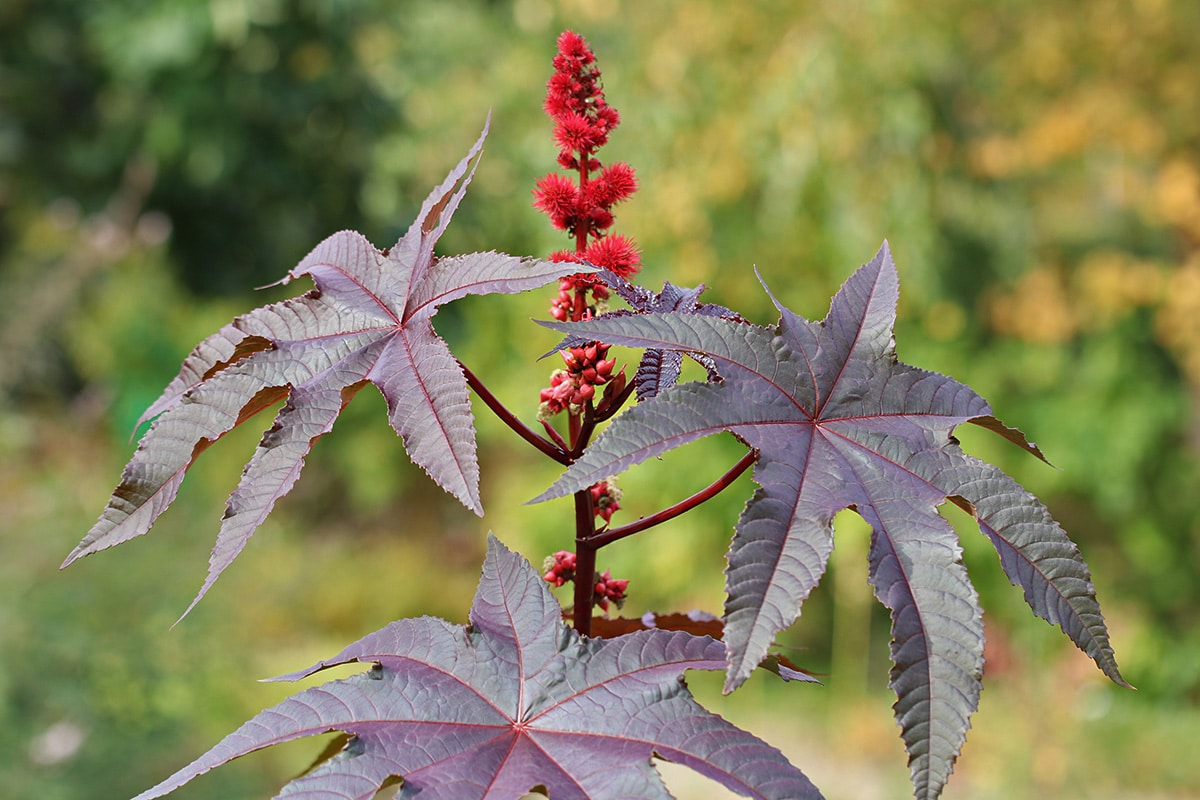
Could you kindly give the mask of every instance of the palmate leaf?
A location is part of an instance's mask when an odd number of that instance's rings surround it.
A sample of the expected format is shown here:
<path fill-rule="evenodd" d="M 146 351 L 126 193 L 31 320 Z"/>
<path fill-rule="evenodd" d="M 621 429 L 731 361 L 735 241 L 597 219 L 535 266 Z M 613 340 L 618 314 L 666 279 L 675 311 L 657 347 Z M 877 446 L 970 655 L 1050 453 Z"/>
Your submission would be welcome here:
<path fill-rule="evenodd" d="M 189 611 L 242 549 L 278 499 L 291 490 L 316 439 L 329 432 L 344 406 L 367 382 L 375 385 L 386 399 L 390 424 L 403 440 L 407 453 L 432 479 L 476 514 L 482 514 L 474 426 L 465 374 L 430 322 L 440 305 L 471 294 L 514 293 L 538 287 L 562 275 L 592 269 L 581 265 L 524 259 L 493 252 L 438 258 L 432 252 L 467 189 L 487 132 L 486 128 L 468 154 L 426 199 L 416 220 L 394 247 L 382 252 L 360 235 L 346 230 L 331 236 L 316 247 L 282 282 L 309 275 L 317 288 L 297 298 L 266 306 L 238 318 L 198 345 L 175 378 L 142 418 L 159 417 L 145 434 L 98 521 L 62 565 L 146 533 L 174 499 L 188 469 L 203 450 L 238 425 L 279 400 L 287 400 L 246 466 L 239 484 L 229 498 L 207 576 Z"/>
<path fill-rule="evenodd" d="M 474 798 L 515 798 L 540 785 L 556 800 L 579 798 L 670 798 L 650 759 L 655 758 L 682 764 L 742 795 L 757 798 L 818 798 L 820 793 L 777 750 L 697 705 L 681 679 L 685 669 L 723 669 L 725 647 L 711 638 L 682 631 L 646 630 L 609 639 L 582 639 L 562 621 L 558 604 L 530 564 L 492 537 L 467 628 L 429 617 L 398 621 L 346 648 L 333 658 L 278 680 L 296 680 L 335 665 L 360 662 L 375 664 L 369 672 L 301 692 L 256 716 L 195 762 L 135 799 L 158 798 L 227 761 L 273 744 L 337 730 L 352 736 L 340 754 L 284 787 L 282 797 L 372 798 L 380 787 L 401 778 L 400 798 L 467 800 Z"/>
<path fill-rule="evenodd" d="M 983 659 L 983 629 L 978 601 L 961 562 L 957 538 L 935 509 L 949 498 L 972 514 L 999 552 L 1003 568 L 1037 615 L 1059 626 L 1116 683 L 1127 686 L 1119 673 L 1085 561 L 1042 504 L 999 470 L 964 454 L 951 435 L 956 426 L 969 421 L 998 433 L 1041 458 L 1038 449 L 994 417 L 988 403 L 965 384 L 897 361 L 892 340 L 899 281 L 886 242 L 877 255 L 844 283 L 822 323 L 808 322 L 774 300 L 782 319 L 773 329 L 681 314 L 628 315 L 572 324 L 542 323 L 557 330 L 625 346 L 694 350 L 713 357 L 722 380 L 677 386 L 622 414 L 539 500 L 567 495 L 650 457 L 714 432 L 730 431 L 759 453 L 753 476 L 759 487 L 740 517 L 728 556 L 725 640 L 729 648 L 726 692 L 737 687 L 765 654 L 776 633 L 792 623 L 825 570 L 832 545 L 832 517 L 852 507 L 872 525 L 868 572 L 877 598 L 892 611 L 892 685 L 917 797 L 936 798 L 947 780 L 978 701 Z"/>

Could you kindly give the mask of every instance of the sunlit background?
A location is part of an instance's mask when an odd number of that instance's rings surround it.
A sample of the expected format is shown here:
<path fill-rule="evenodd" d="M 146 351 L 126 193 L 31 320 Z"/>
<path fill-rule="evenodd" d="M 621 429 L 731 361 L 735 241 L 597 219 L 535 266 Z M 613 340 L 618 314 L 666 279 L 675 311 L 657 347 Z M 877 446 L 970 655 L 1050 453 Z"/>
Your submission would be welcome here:
<path fill-rule="evenodd" d="M 1116 689 L 1059 633 L 1031 615 L 970 520 L 946 512 L 963 533 L 964 556 L 987 613 L 988 661 L 982 705 L 945 798 L 1200 798 L 1194 743 L 1200 740 L 1200 234 L 1200 5 L 1191 0 L 913 0 L 809 3 L 300 0 L 0 0 L 0 785 L 5 796 L 57 800 L 131 796 L 176 770 L 291 688 L 255 680 L 306 666 L 395 618 L 429 613 L 464 622 L 489 530 L 536 562 L 571 540 L 570 503 L 522 506 L 558 473 L 477 406 L 486 516 L 480 521 L 437 490 L 405 457 L 376 392 L 363 391 L 314 452 L 300 482 L 194 612 L 171 629 L 201 584 L 225 499 L 271 415 L 220 442 L 197 463 L 179 500 L 148 536 L 58 572 L 58 564 L 95 521 L 133 448 L 133 425 L 196 342 L 238 313 L 285 295 L 272 284 L 330 232 L 351 227 L 386 247 L 406 228 L 423 197 L 471 145 L 490 109 L 493 127 L 477 177 L 440 247 L 544 255 L 567 244 L 529 204 L 533 180 L 554 168 L 555 150 L 541 105 L 557 33 L 571 26 L 591 41 L 622 122 L 601 158 L 631 162 L 643 188 L 617 212 L 616 228 L 644 247 L 643 284 L 708 284 L 707 299 L 774 321 L 754 267 L 790 308 L 819 319 L 840 282 L 888 238 L 902 275 L 898 351 L 905 361 L 967 381 L 1049 455 L 1053 469 L 982 431 L 961 431 L 967 449 L 1003 467 L 1047 503 L 1089 560 L 1123 671 L 1139 692 Z M 782 686 L 761 675 L 728 699 L 714 677 L 693 675 L 690 683 L 715 709 L 780 746 L 833 800 L 910 797 L 905 759 L 887 688 L 888 619 L 866 585 L 866 529 L 854 515 L 841 515 L 833 566 L 781 643 L 793 660 L 825 676 L 826 687 Z M 746 477 L 703 509 L 602 552 L 601 566 L 631 581 L 626 612 L 722 607 L 722 555 L 752 485 Z M 435 319 L 462 359 L 528 422 L 553 364 L 535 361 L 557 338 L 528 320 L 548 316 L 554 287 L 530 295 L 461 300 Z M 680 499 L 718 476 L 742 454 L 737 442 L 717 436 L 624 476 L 624 521 Z M 241 760 L 176 793 L 179 798 L 267 797 L 321 747 L 310 741 Z M 680 797 L 719 796 L 674 768 L 668 776 Z"/>

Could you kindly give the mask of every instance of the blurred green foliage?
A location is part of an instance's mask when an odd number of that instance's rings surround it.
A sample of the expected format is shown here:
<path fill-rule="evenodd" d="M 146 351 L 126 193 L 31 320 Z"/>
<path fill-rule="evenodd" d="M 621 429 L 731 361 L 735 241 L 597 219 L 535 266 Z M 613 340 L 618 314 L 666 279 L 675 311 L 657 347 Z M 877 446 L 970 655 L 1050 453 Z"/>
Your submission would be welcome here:
<path fill-rule="evenodd" d="M 1143 691 L 1130 697 L 1098 684 L 1064 639 L 1030 617 L 984 541 L 963 519 L 965 557 L 989 615 L 989 688 L 950 797 L 1048 795 L 1189 797 L 1200 791 L 1179 744 L 1199 735 L 1200 477 L 1200 76 L 1200 6 L 1190 0 L 793 2 L 588 3 L 541 0 L 196 0 L 5 0 L 0 5 L 0 746 L 0 782 L 15 796 L 66 798 L 133 794 L 182 764 L 287 689 L 250 682 L 312 662 L 395 617 L 431 613 L 462 621 L 489 529 L 533 559 L 568 544 L 570 513 L 560 504 L 522 507 L 557 471 L 478 408 L 487 518 L 480 522 L 436 491 L 408 462 L 384 420 L 382 400 L 365 391 L 311 457 L 303 480 L 196 612 L 167 632 L 198 586 L 224 498 L 257 437 L 244 431 L 205 454 L 176 507 L 149 537 L 56 574 L 55 566 L 87 529 L 118 476 L 134 422 L 194 343 L 239 312 L 284 295 L 251 289 L 278 279 L 324 236 L 348 226 L 387 246 L 493 113 L 492 136 L 468 198 L 442 242 L 448 252 L 490 248 L 543 255 L 565 243 L 528 204 L 534 178 L 553 168 L 554 149 L 540 107 L 557 32 L 571 26 L 590 38 L 622 122 L 602 158 L 631 162 L 643 187 L 618 213 L 618 228 L 644 247 L 643 283 L 709 284 L 707 298 L 769 323 L 773 316 L 751 268 L 793 309 L 818 319 L 837 284 L 889 237 L 901 272 L 900 356 L 965 380 L 1044 448 L 1057 471 L 971 429 L 961 439 L 1045 499 L 1090 560 L 1124 671 Z M 801 768 L 832 759 L 896 772 L 897 784 L 826 789 L 830 797 L 905 796 L 902 753 L 885 705 L 887 620 L 866 596 L 860 526 L 848 519 L 831 573 L 785 641 L 800 662 L 832 672 L 833 695 L 805 707 L 787 687 L 798 721 L 767 721 L 795 742 Z M 721 555 L 751 484 L 745 478 L 702 510 L 604 553 L 601 566 L 632 580 L 629 610 L 721 607 Z M 463 300 L 442 310 L 436 322 L 462 359 L 528 421 L 553 364 L 533 360 L 557 339 L 527 321 L 546 314 L 553 288 L 541 295 Z M 719 475 L 741 452 L 735 441 L 720 436 L 624 476 L 626 520 L 679 499 Z M 289 750 L 213 774 L 180 797 L 258 796 L 312 754 Z M 776 689 L 753 685 L 765 705 L 781 705 Z M 857 695 L 871 686 L 870 723 Z"/>

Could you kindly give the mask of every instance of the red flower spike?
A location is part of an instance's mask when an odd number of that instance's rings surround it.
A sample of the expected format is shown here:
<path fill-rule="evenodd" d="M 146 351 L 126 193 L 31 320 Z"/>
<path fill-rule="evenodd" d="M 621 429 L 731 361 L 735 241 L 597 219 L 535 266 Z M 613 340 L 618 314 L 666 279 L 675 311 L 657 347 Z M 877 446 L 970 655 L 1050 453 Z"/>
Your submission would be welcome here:
<path fill-rule="evenodd" d="M 603 123 L 608 130 L 610 130 L 618 126 L 620 121 L 619 113 L 612 107 L 605 105 L 598 108 L 596 113 L 598 121 Z"/>
<path fill-rule="evenodd" d="M 559 53 L 563 56 L 578 58 L 585 63 L 590 63 L 594 60 L 594 56 L 588 47 L 584 38 L 572 31 L 563 31 L 558 40 Z"/>
<path fill-rule="evenodd" d="M 570 30 L 561 33 L 553 61 L 554 73 L 548 81 L 544 109 L 554 122 L 553 138 L 559 148 L 558 165 L 579 175 L 577 180 L 551 173 L 538 180 L 533 191 L 533 206 L 548 216 L 554 226 L 574 238 L 575 252 L 558 251 L 551 256 L 552 261 L 585 260 L 628 278 L 640 268 L 640 252 L 628 237 L 607 235 L 614 222 L 612 207 L 632 195 L 637 189 L 637 179 L 631 166 L 622 162 L 606 167 L 594 156 L 620 122 L 620 114 L 606 102 L 594 54 L 583 37 Z M 562 354 L 566 369 L 551 375 L 551 385 L 540 392 L 539 418 L 543 420 L 566 409 L 576 415 L 596 397 L 596 387 L 610 382 L 615 362 L 606 358 L 607 346 L 593 346 Z M 590 276 L 578 275 L 560 281 L 558 292 L 549 309 L 551 316 L 561 321 L 585 319 L 598 311 L 594 305 L 610 297 L 608 287 Z"/>
<path fill-rule="evenodd" d="M 589 233 L 596 236 L 602 235 L 614 222 L 614 218 L 611 212 L 606 209 L 599 207 L 592 207 L 588 212 Z"/>
<path fill-rule="evenodd" d="M 584 38 L 569 30 L 559 36 L 558 51 L 553 60 L 555 72 L 548 82 L 544 108 L 555 124 L 554 138 L 560 149 L 558 160 L 561 166 L 579 173 L 579 188 L 566 189 L 567 179 L 560 176 L 547 176 L 538 182 L 534 205 L 549 216 L 556 227 L 569 231 L 576 239 L 576 251 L 584 252 L 589 237 L 601 235 L 614 223 L 610 207 L 633 194 L 637 186 L 632 169 L 624 163 L 605 168 L 594 156 L 595 151 L 604 145 L 620 120 L 618 112 L 607 104 L 600 82 L 600 71 L 595 65 L 595 57 Z M 600 173 L 589 182 L 592 172 Z"/>

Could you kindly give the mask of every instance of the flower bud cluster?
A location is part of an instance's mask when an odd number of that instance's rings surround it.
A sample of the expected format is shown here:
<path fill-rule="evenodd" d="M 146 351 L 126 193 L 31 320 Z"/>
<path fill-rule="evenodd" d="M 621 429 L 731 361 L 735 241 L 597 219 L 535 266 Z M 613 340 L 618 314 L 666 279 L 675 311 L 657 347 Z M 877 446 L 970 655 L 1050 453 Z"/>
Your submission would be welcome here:
<path fill-rule="evenodd" d="M 614 479 L 595 483 L 590 489 L 595 515 L 606 523 L 610 522 L 613 514 L 621 508 L 619 501 L 622 496 L 621 490 L 615 485 Z"/>
<path fill-rule="evenodd" d="M 588 274 L 578 274 L 561 278 L 559 282 L 559 291 L 550 308 L 550 314 L 559 321 L 582 320 L 590 313 L 594 315 L 600 312 L 600 305 L 610 297 L 608 287 Z M 553 254 L 551 260 L 562 261 L 571 261 L 576 259 L 565 257 L 571 254 L 562 252 Z M 590 290 L 597 305 L 588 306 L 587 294 Z"/>
<path fill-rule="evenodd" d="M 616 359 L 605 359 L 610 345 L 593 342 L 586 345 L 559 351 L 567 369 L 552 372 L 550 386 L 540 391 L 539 417 L 545 419 L 568 408 L 575 414 L 595 396 L 595 386 L 604 384 L 611 378 Z"/>
<path fill-rule="evenodd" d="M 625 593 L 629 583 L 629 579 L 613 579 L 609 570 L 605 570 L 598 578 L 594 588 L 593 603 L 607 613 L 610 602 L 619 609 L 623 607 L 626 597 Z M 576 573 L 576 555 L 568 551 L 558 551 L 546 559 L 543 565 L 543 579 L 557 588 L 575 580 Z"/>
<path fill-rule="evenodd" d="M 576 555 L 568 551 L 558 551 L 546 559 L 543 565 L 544 572 L 543 579 L 555 587 L 560 587 L 574 580 L 576 567 Z"/>
<path fill-rule="evenodd" d="M 618 609 L 622 608 L 625 600 L 625 591 L 629 583 L 629 579 L 613 579 L 609 570 L 605 570 L 600 576 L 594 588 L 593 602 L 605 612 L 609 611 L 609 603 L 612 602 Z"/>

